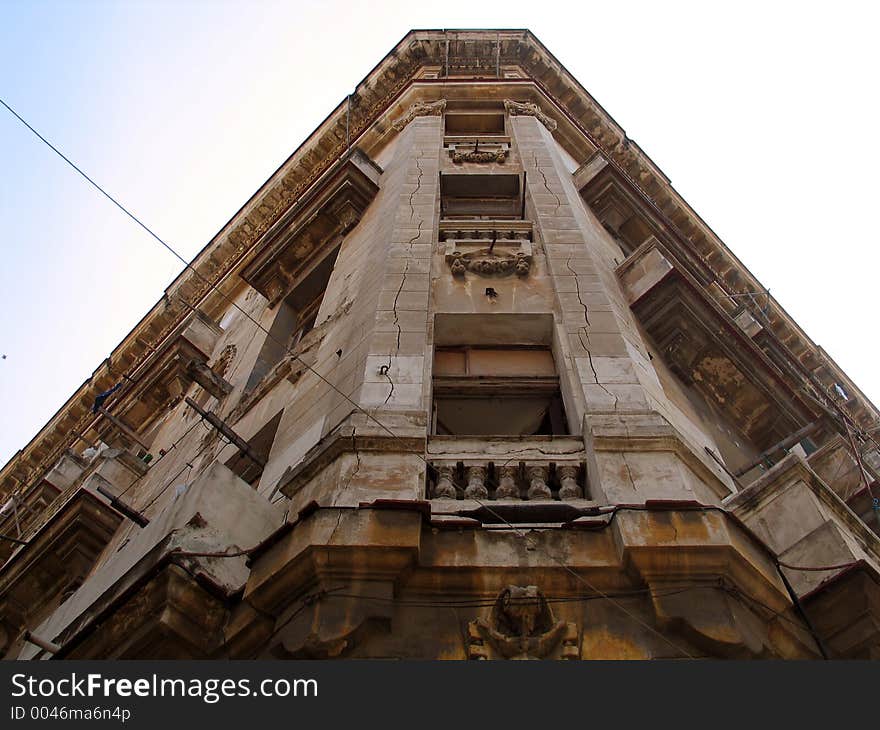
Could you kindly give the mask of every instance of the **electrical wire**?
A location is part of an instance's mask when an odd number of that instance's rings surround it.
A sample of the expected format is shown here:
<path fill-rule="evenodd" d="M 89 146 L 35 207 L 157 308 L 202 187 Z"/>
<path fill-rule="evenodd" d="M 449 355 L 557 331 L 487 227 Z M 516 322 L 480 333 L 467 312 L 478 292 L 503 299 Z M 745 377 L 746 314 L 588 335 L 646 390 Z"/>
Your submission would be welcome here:
<path fill-rule="evenodd" d="M 287 354 L 292 356 L 302 365 L 392 437 L 402 442 L 402 439 L 310 365 L 285 342 L 276 337 L 232 298 L 220 290 L 218 286 L 205 277 L 189 262 L 171 246 L 97 183 L 34 128 L 0 97 L 0 103 L 24 125 L 99 192 L 159 243 L 214 292 L 245 316 L 248 320 L 284 349 Z"/>
<path fill-rule="evenodd" d="M 166 482 L 166 483 L 152 499 L 143 507 L 138 511 L 144 512 L 156 502 L 164 493 L 184 472 L 193 468 L 193 462 L 201 456 L 207 449 L 213 445 L 213 440 L 208 440 L 184 466 L 178 471 L 176 475 Z M 224 447 L 232 443 L 218 435 L 219 439 L 224 442 Z"/>
<path fill-rule="evenodd" d="M 547 603 L 555 604 L 562 603 L 580 603 L 603 599 L 605 596 L 624 597 L 649 594 L 653 598 L 667 597 L 694 590 L 722 588 L 720 585 L 695 585 L 673 588 L 656 592 L 649 588 L 608 593 L 604 596 L 599 594 L 568 596 L 544 596 L 543 599 L 535 598 L 518 599 L 518 603 L 538 602 L 542 600 Z M 378 596 L 368 596 L 335 592 L 327 597 L 357 599 L 392 604 L 396 606 L 416 608 L 476 608 L 493 607 L 498 603 L 498 598 L 483 599 L 439 601 L 421 601 L 409 599 L 389 598 Z"/>
<path fill-rule="evenodd" d="M 170 445 L 168 449 L 149 465 L 149 469 L 140 475 L 116 497 L 121 498 L 148 474 L 159 463 L 187 437 L 200 421 L 196 420 L 186 431 L 183 435 Z"/>

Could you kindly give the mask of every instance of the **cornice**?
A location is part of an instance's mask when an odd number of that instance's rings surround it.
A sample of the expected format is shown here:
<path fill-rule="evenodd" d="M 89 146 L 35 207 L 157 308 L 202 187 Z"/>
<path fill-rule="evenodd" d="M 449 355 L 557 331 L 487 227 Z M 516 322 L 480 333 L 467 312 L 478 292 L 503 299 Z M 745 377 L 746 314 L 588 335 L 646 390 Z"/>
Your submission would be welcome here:
<path fill-rule="evenodd" d="M 418 85 L 424 101 L 434 101 L 442 95 L 427 93 L 435 87 L 463 83 L 522 85 L 526 97 L 515 101 L 538 103 L 545 120 L 556 123 L 555 137 L 585 158 L 598 150 L 647 200 L 677 232 L 682 246 L 693 249 L 707 264 L 727 294 L 763 290 L 762 286 L 678 194 L 664 174 L 550 52 L 528 30 L 419 30 L 408 33 L 328 116 L 204 248 L 170 286 L 158 302 L 28 444 L 0 470 L 0 498 L 25 488 L 49 468 L 95 421 L 90 409 L 96 395 L 126 376 L 130 377 L 196 306 L 212 314 L 221 310 L 224 298 L 214 288 L 230 294 L 243 286 L 233 275 L 260 248 L 259 241 L 292 205 L 327 173 L 345 152 L 357 144 L 368 152 L 395 133 L 389 122 L 407 111 L 401 95 Z M 801 368 L 812 374 L 827 392 L 837 381 L 854 396 L 848 405 L 853 419 L 864 428 L 880 422 L 879 412 L 824 351 L 817 347 L 771 297 L 769 319 L 776 338 L 791 352 Z M 415 79 L 423 67 L 439 70 L 439 79 Z M 502 70 L 516 67 L 524 78 L 503 78 Z"/>

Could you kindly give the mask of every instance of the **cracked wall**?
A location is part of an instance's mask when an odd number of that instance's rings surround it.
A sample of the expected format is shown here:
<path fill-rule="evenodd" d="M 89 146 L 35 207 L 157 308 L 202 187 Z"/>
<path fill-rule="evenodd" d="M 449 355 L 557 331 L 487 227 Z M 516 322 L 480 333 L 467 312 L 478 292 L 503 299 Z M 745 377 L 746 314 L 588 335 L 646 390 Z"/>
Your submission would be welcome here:
<path fill-rule="evenodd" d="M 670 381 L 664 386 L 654 364 L 650 346 L 632 314 L 614 270 L 622 257 L 618 246 L 584 204 L 573 184 L 571 163 L 544 125 L 536 117 L 516 116 L 510 119 L 513 140 L 528 178 L 528 214 L 534 219 L 536 240 L 540 241 L 541 257 L 554 297 L 553 309 L 556 313 L 556 356 L 568 416 L 583 421 L 586 441 L 606 439 L 621 433 L 654 438 L 650 451 L 633 445 L 631 452 L 598 449 L 591 479 L 593 494 L 615 501 L 641 501 L 654 498 L 692 498 L 717 503 L 719 488 L 708 489 L 702 477 L 675 455 L 657 445 L 671 430 L 686 443 L 709 477 L 729 485 L 729 480 L 705 453 L 706 446 L 718 452 L 715 435 L 678 393 L 669 396 Z"/>

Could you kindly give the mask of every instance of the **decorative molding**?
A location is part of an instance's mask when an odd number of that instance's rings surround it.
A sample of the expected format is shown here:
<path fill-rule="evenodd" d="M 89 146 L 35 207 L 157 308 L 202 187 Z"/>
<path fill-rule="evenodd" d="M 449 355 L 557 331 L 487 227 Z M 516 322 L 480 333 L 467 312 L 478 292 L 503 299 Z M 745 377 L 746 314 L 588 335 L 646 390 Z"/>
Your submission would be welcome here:
<path fill-rule="evenodd" d="M 504 148 L 493 150 L 475 150 L 462 151 L 455 149 L 452 154 L 452 159 L 454 163 L 464 163 L 468 162 L 473 163 L 502 163 L 506 162 L 508 151 Z"/>
<path fill-rule="evenodd" d="M 533 258 L 531 242 L 522 240 L 492 242 L 487 240 L 463 239 L 465 240 L 447 240 L 445 258 L 453 276 L 461 278 L 469 271 L 483 277 L 503 277 L 515 274 L 521 278 L 529 275 Z M 518 246 L 518 250 L 511 252 L 504 252 L 505 244 L 507 248 L 512 244 Z M 480 248 L 473 249 L 475 243 Z"/>
<path fill-rule="evenodd" d="M 403 130 L 411 121 L 417 117 L 426 116 L 441 116 L 445 109 L 447 104 L 446 99 L 440 99 L 433 102 L 427 102 L 419 101 L 412 104 L 406 112 L 396 120 L 392 122 L 392 127 L 399 132 Z"/>
<path fill-rule="evenodd" d="M 554 132 L 557 128 L 557 122 L 542 111 L 540 107 L 535 103 L 529 102 L 519 102 L 505 98 L 504 103 L 505 109 L 510 116 L 534 116 L 549 130 Z"/>

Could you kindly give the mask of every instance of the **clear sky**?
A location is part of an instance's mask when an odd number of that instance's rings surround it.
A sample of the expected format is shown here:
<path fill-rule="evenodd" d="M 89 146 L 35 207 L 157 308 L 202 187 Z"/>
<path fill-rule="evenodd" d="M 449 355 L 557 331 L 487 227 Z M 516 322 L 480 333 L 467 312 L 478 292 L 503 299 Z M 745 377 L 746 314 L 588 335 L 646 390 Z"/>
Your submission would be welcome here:
<path fill-rule="evenodd" d="M 878 230 L 873 224 L 880 154 L 873 138 L 879 120 L 877 14 L 872 3 L 693 2 L 358 2 L 210 2 L 206 0 L 131 2 L 0 0 L 0 96 L 189 259 L 193 256 L 409 28 L 528 27 L 553 52 L 666 173 L 676 188 L 820 346 L 826 349 L 875 403 L 880 402 L 880 374 L 877 367 Z M 0 107 L 0 223 L 2 227 L 0 349 L 0 465 L 25 445 L 160 296 L 182 266 L 172 256 L 99 195 Z"/>

